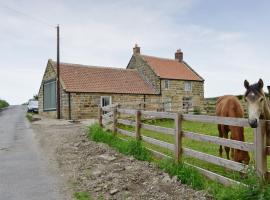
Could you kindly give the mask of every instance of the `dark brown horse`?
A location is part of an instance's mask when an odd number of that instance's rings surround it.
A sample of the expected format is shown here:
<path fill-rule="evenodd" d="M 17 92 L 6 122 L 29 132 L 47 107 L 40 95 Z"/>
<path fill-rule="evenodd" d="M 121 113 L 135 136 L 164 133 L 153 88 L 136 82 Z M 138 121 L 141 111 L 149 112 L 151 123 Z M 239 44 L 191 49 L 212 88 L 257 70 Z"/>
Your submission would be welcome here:
<path fill-rule="evenodd" d="M 244 112 L 242 107 L 239 101 L 236 97 L 229 95 L 228 95 L 220 97 L 217 101 L 216 108 L 216 115 L 219 116 L 226 117 L 243 118 L 244 116 Z M 219 124 L 218 126 L 219 136 L 219 137 L 228 139 L 228 133 L 231 132 L 230 138 L 233 140 L 244 141 L 245 141 L 244 136 L 244 129 L 243 127 L 231 126 Z M 235 149 L 231 149 L 231 157 L 234 161 L 242 163 L 248 164 L 250 159 L 248 152 L 246 151 Z M 226 156 L 227 154 L 227 159 L 231 159 L 229 157 L 230 148 L 225 146 Z M 222 156 L 222 147 L 220 144 L 220 148 L 219 151 L 221 158 Z"/>

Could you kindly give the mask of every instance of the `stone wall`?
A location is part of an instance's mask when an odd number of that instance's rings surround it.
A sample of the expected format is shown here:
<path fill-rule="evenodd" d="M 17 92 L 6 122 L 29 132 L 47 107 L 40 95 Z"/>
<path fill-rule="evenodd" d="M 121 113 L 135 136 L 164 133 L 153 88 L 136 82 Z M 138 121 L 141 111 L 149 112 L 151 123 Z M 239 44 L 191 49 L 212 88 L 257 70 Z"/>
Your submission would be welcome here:
<path fill-rule="evenodd" d="M 153 101 L 154 99 L 158 100 L 160 96 L 154 95 L 145 95 L 145 96 L 141 94 L 119 94 L 97 93 L 71 93 L 71 118 L 74 119 L 92 118 L 96 118 L 98 114 L 98 108 L 101 104 L 101 96 L 110 96 L 111 98 L 112 104 L 119 104 L 126 108 L 139 108 L 139 104 L 145 101 L 148 102 Z M 150 109 L 150 105 L 146 107 Z M 66 118 L 65 115 L 64 118 Z"/>
<path fill-rule="evenodd" d="M 55 70 L 50 62 L 49 60 L 43 77 L 41 85 L 39 91 L 38 95 L 39 103 L 38 102 L 39 110 L 39 114 L 51 118 L 57 118 L 57 112 L 56 110 L 50 111 L 44 111 L 43 108 L 43 83 L 47 81 L 55 79 L 56 81 L 56 74 Z M 68 93 L 64 91 L 64 90 L 61 83 L 60 86 L 60 100 L 61 112 L 60 114 L 61 118 L 68 118 Z"/>
<path fill-rule="evenodd" d="M 56 73 L 51 64 L 50 61 L 48 61 L 44 75 L 42 81 L 39 91 L 38 97 L 39 101 L 38 105 L 39 107 L 39 114 L 43 115 L 44 116 L 52 118 L 56 118 L 57 116 L 57 112 L 55 111 L 43 111 L 43 83 L 49 80 L 55 79 L 56 77 Z"/>
<path fill-rule="evenodd" d="M 191 97 L 192 99 L 192 104 L 193 108 L 196 107 L 201 108 L 199 109 L 203 110 L 204 96 L 204 84 L 203 82 L 195 81 L 191 81 L 192 86 L 192 90 L 190 91 L 185 91 L 184 89 L 184 85 L 185 81 L 179 80 L 169 80 L 169 86 L 167 90 L 165 87 L 165 79 L 162 79 L 161 82 L 161 97 L 163 102 L 167 102 L 170 98 L 172 103 L 171 105 L 172 111 L 183 111 L 183 97 Z"/>
<path fill-rule="evenodd" d="M 159 78 L 154 72 L 151 68 L 152 67 L 148 66 L 147 62 L 144 61 L 140 55 L 133 55 L 127 67 L 127 69 L 137 69 L 139 72 L 142 78 L 152 85 L 152 86 L 159 95 L 160 92 L 160 80 Z"/>

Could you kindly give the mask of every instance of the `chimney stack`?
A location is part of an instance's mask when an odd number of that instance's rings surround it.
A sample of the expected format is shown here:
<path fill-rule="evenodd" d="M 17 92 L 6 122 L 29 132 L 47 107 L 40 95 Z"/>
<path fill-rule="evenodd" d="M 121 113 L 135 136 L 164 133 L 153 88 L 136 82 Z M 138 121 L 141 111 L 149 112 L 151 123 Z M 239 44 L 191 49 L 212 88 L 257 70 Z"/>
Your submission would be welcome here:
<path fill-rule="evenodd" d="M 181 49 L 177 49 L 177 50 L 175 54 L 175 60 L 179 61 L 180 62 L 184 61 L 183 60 L 183 51 L 182 53 Z"/>
<path fill-rule="evenodd" d="M 140 54 L 140 48 L 136 43 L 135 46 L 133 49 L 133 54 Z"/>

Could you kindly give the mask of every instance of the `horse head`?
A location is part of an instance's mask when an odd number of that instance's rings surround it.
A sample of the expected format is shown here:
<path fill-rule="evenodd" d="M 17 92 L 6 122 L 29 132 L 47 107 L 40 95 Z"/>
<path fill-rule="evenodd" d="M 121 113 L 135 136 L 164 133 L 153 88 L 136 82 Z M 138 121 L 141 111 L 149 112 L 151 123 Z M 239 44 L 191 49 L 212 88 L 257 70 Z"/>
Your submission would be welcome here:
<path fill-rule="evenodd" d="M 248 119 L 249 123 L 252 128 L 257 128 L 259 119 L 260 119 L 262 114 L 263 114 L 263 110 L 265 102 L 265 96 L 263 90 L 264 83 L 263 83 L 262 79 L 259 79 L 259 80 L 257 83 L 250 85 L 248 81 L 246 80 L 244 81 L 244 85 L 246 89 L 246 91 L 244 97 L 247 103 L 248 107 Z"/>

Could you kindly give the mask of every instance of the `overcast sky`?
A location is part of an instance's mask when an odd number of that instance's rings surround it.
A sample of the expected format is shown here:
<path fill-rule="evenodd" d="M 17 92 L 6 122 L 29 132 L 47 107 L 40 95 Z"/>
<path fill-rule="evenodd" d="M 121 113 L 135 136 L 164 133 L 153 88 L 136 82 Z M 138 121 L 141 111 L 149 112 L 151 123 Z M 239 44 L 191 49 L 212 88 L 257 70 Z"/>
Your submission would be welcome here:
<path fill-rule="evenodd" d="M 48 58 L 56 59 L 56 32 L 55 25 L 60 23 L 61 33 L 61 61 L 82 64 L 125 68 L 132 54 L 132 47 L 138 42 L 143 54 L 170 58 L 174 58 L 175 49 L 181 48 L 184 53 L 184 60 L 190 64 L 205 80 L 205 96 L 209 97 L 227 94 L 240 94 L 244 93 L 243 80 L 247 79 L 254 82 L 262 77 L 266 85 L 270 85 L 270 60 L 269 56 L 270 50 L 270 16 L 269 11 L 270 1 L 234 0 L 219 1 L 207 0 L 174 0 L 166 1 L 162 0 L 144 1 L 116 0 L 112 1 L 68 0 L 63 1 L 51 0 L 44 1 L 34 0 L 0 0 L 0 56 L 1 60 L 0 69 L 0 98 L 5 99 L 12 104 L 20 104 L 26 101 L 38 92 Z M 14 10 L 27 14 L 20 14 Z"/>

